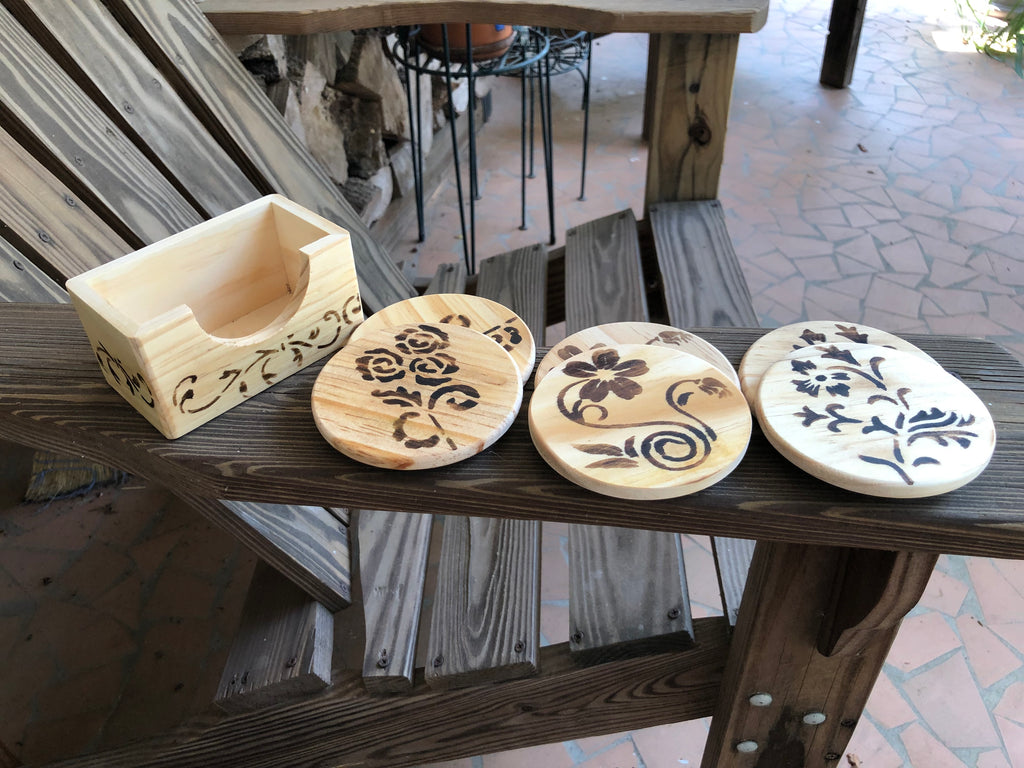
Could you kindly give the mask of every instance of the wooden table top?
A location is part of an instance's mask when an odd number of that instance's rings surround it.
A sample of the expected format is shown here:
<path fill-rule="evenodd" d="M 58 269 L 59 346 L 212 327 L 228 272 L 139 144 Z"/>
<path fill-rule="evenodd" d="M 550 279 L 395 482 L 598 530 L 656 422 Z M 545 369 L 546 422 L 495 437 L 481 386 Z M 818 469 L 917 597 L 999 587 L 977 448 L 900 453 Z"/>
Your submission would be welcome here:
<path fill-rule="evenodd" d="M 602 32 L 670 32 L 735 33 L 756 32 L 766 23 L 769 0 L 640 0 L 634 3 L 615 0 L 565 0 L 555 3 L 538 0 L 197 0 L 199 7 L 222 34 L 280 33 L 296 34 L 387 26 L 448 22 L 465 23 L 505 23 Z"/>
<path fill-rule="evenodd" d="M 529 387 L 519 416 L 505 436 L 479 456 L 449 467 L 405 473 L 365 466 L 336 452 L 319 436 L 310 407 L 311 390 L 322 363 L 311 366 L 178 440 L 167 441 L 106 384 L 73 309 L 67 305 L 0 304 L 0 437 L 20 443 L 87 456 L 168 485 L 186 484 L 192 494 L 213 498 L 565 521 L 772 540 L 1024 558 L 1024 367 L 1008 351 L 991 342 L 960 337 L 906 336 L 965 382 L 984 400 L 995 421 L 998 437 L 994 457 L 981 477 L 953 493 L 922 499 L 875 499 L 835 488 L 804 474 L 778 454 L 755 426 L 748 452 L 736 470 L 715 486 L 681 499 L 638 502 L 600 496 L 577 487 L 548 467 L 531 443 L 527 422 Z M 721 349 L 734 365 L 764 329 L 691 329 Z"/>

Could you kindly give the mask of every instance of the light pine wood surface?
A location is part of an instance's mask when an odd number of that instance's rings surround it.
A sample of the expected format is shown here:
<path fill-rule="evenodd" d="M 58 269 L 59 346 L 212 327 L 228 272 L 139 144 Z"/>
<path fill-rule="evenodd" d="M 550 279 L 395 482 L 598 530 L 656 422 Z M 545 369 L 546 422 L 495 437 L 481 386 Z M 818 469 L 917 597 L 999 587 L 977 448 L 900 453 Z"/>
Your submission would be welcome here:
<path fill-rule="evenodd" d="M 529 410 L 531 436 L 539 452 L 553 468 L 568 479 L 595 492 L 627 499 L 661 499 L 690 494 L 706 488 L 729 474 L 744 456 L 751 434 L 751 415 L 739 388 L 706 361 L 673 349 L 643 345 L 621 345 L 598 350 L 571 360 L 554 369 L 536 386 Z"/>
<path fill-rule="evenodd" d="M 736 370 L 722 352 L 705 340 L 693 333 L 662 324 L 639 322 L 604 323 L 572 334 L 556 344 L 548 351 L 537 365 L 534 377 L 535 386 L 551 369 L 574 357 L 599 348 L 623 344 L 647 344 L 673 348 L 693 354 L 709 363 L 738 385 L 739 379 Z"/>
<path fill-rule="evenodd" d="M 326 364 L 317 379 L 312 392 L 312 414 L 323 438 L 341 453 L 368 465 L 393 469 L 425 469 L 454 463 L 478 454 L 502 436 L 517 415 L 523 397 L 519 373 L 510 355 L 486 336 L 458 325 L 402 325 L 360 334 Z"/>
<path fill-rule="evenodd" d="M 762 377 L 755 403 L 758 420 L 771 444 L 793 463 L 815 477 L 845 489 L 871 495 L 899 498 L 932 496 L 957 489 L 977 477 L 989 463 L 997 440 L 993 420 L 983 402 L 966 386 L 937 365 L 911 353 L 874 345 L 853 343 L 798 350 L 771 366 Z"/>

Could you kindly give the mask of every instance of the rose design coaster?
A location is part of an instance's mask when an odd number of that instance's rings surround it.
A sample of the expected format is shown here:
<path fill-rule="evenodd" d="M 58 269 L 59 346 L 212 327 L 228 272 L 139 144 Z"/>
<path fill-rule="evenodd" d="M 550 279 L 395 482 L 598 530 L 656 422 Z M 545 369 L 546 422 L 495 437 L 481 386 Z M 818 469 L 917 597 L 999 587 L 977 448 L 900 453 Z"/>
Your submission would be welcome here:
<path fill-rule="evenodd" d="M 873 345 L 820 345 L 808 351 L 794 351 L 788 359 L 772 364 L 763 376 L 753 405 L 766 437 L 782 455 L 809 474 L 841 488 L 875 496 L 902 498 L 931 496 L 951 491 L 973 480 L 986 468 L 995 447 L 995 427 L 986 406 L 969 388 L 936 364 L 909 352 Z"/>
<path fill-rule="evenodd" d="M 645 344 L 668 347 L 692 354 L 708 362 L 738 385 L 739 378 L 732 364 L 715 346 L 698 336 L 683 330 L 662 324 L 642 322 L 619 322 L 594 326 L 572 334 L 551 348 L 537 366 L 534 378 L 536 385 L 554 367 L 575 356 L 594 349 L 622 344 Z"/>
<path fill-rule="evenodd" d="M 520 317 L 500 303 L 477 296 L 462 294 L 428 294 L 397 302 L 371 315 L 352 334 L 353 340 L 381 328 L 407 324 L 428 323 L 461 326 L 481 333 L 506 350 L 515 362 L 521 374 L 521 380 L 525 382 L 534 366 L 536 353 L 535 341 L 527 325 Z"/>
<path fill-rule="evenodd" d="M 314 420 L 323 437 L 342 454 L 374 466 L 396 469 L 421 469 L 447 465 L 475 455 L 494 443 L 509 428 L 521 405 L 522 391 L 519 371 L 508 352 L 484 335 L 460 326 L 422 324 L 375 329 L 346 344 L 322 369 L 313 387 L 312 406 Z"/>
<path fill-rule="evenodd" d="M 758 383 L 763 373 L 772 365 L 794 350 L 822 343 L 848 343 L 871 344 L 894 348 L 915 354 L 928 361 L 934 363 L 932 358 L 912 344 L 890 333 L 859 324 L 831 321 L 807 321 L 777 328 L 764 335 L 749 348 L 742 359 L 739 368 L 740 385 L 745 396 L 752 401 L 756 395 Z"/>
<path fill-rule="evenodd" d="M 685 495 L 706 488 L 730 473 L 745 454 L 751 431 L 750 410 L 738 387 L 704 359 L 666 347 L 647 345 L 620 345 L 597 349 L 571 359 L 550 370 L 537 385 L 530 404 L 529 423 L 534 445 L 543 458 L 558 472 L 576 484 L 605 495 L 633 499 L 659 499 Z"/>

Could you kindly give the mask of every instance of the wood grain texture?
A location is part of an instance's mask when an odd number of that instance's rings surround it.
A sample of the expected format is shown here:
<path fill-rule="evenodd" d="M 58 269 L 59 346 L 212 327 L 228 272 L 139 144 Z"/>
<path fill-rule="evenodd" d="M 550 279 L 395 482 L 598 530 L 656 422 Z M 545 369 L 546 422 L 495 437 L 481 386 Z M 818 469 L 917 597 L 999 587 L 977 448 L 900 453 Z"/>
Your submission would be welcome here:
<path fill-rule="evenodd" d="M 464 293 L 467 279 L 467 271 L 465 265 L 461 262 L 439 264 L 434 276 L 425 291 L 425 295 L 455 293 Z"/>
<path fill-rule="evenodd" d="M 734 327 L 753 327 L 758 325 L 758 319 L 753 307 L 750 292 L 727 230 L 721 204 L 716 200 L 704 201 L 661 203 L 650 206 L 649 215 L 670 324 L 682 328 L 701 326 Z"/>
<path fill-rule="evenodd" d="M 239 628 L 232 643 L 214 701 L 225 712 L 234 713 L 297 700 L 330 685 L 333 642 L 333 620 L 329 611 L 262 561 L 256 566 L 244 604 Z"/>
<path fill-rule="evenodd" d="M 66 292 L 4 239 L 0 238 L 0 301 L 21 302 L 68 302 L 69 298 Z"/>
<path fill-rule="evenodd" d="M 362 298 L 373 310 L 416 293 L 389 256 L 371 237 L 368 229 L 324 171 L 307 152 L 264 93 L 204 17 L 193 0 L 115 0 L 108 4 L 114 14 L 184 98 L 187 104 L 262 192 L 277 192 L 349 230 L 352 237 Z"/>
<path fill-rule="evenodd" d="M 162 75 L 143 54 L 98 0 L 84 0 L 69 4 L 60 0 L 10 0 L 8 7 L 21 12 L 19 17 L 28 25 L 38 40 L 46 39 L 43 28 L 59 43 L 49 53 L 80 83 L 89 83 L 105 99 L 100 108 L 126 122 L 176 180 L 180 188 L 193 197 L 208 217 L 222 214 L 259 197 L 260 193 L 211 137 Z"/>
<path fill-rule="evenodd" d="M 71 306 L 2 304 L 0 316 L 0 436 L 26 445 L 74 452 L 167 484 L 182 484 L 205 498 L 237 498 L 273 502 L 432 512 L 441 496 L 450 514 L 549 520 L 824 544 L 840 539 L 854 546 L 1013 557 L 1024 555 L 1024 478 L 1018 470 L 1024 460 L 1024 365 L 996 343 L 966 337 L 905 335 L 980 395 L 994 418 L 999 438 L 990 467 L 970 485 L 953 493 L 926 499 L 877 500 L 811 481 L 776 452 L 756 430 L 744 460 L 728 478 L 688 500 L 635 503 L 592 495 L 565 481 L 545 465 L 532 446 L 523 413 L 496 448 L 447 469 L 401 474 L 365 467 L 338 455 L 318 436 L 309 408 L 310 391 L 321 364 L 315 364 L 177 441 L 164 440 L 102 380 L 94 356 Z M 764 330 L 693 328 L 735 363 Z M 239 451 L 239 435 L 245 435 L 245 451 Z"/>
<path fill-rule="evenodd" d="M 736 752 L 735 743 L 748 739 L 760 745 L 755 757 L 759 766 L 779 766 L 803 763 L 805 757 L 830 753 L 842 755 L 856 725 L 899 626 L 881 629 L 860 647 L 860 654 L 825 656 L 818 652 L 817 643 L 823 616 L 829 614 L 837 580 L 860 581 L 851 571 L 870 562 L 846 557 L 847 550 L 839 547 L 772 544 L 759 540 L 751 566 L 743 606 L 733 638 L 721 697 L 715 709 L 701 768 L 745 768 L 751 765 L 751 756 Z M 928 579 L 914 578 L 893 586 L 906 591 L 909 602 L 917 602 Z M 804 715 L 811 712 L 825 713 L 825 723 L 810 728 L 801 721 Z M 750 696 L 758 691 L 771 694 L 771 706 L 752 706 Z"/>
<path fill-rule="evenodd" d="M 693 641 L 693 624 L 679 535 L 637 536 L 635 531 L 605 526 L 569 526 L 570 602 L 570 647 L 575 655 L 586 663 L 600 663 L 612 658 L 691 647 Z M 643 562 L 644 577 L 640 579 L 631 562 Z"/>
<path fill-rule="evenodd" d="M 307 0 L 297 3 L 286 0 L 199 0 L 199 6 L 224 34 L 274 33 L 293 34 L 394 25 L 409 25 L 428 22 L 474 22 L 493 23 L 496 18 L 506 19 L 506 23 L 589 30 L 595 32 L 656 32 L 660 31 L 755 32 L 766 22 L 768 0 L 645 0 L 639 3 L 625 4 L 611 0 L 563 0 L 555 4 L 520 0 L 441 0 L 430 2 L 414 0 L 383 0 L 376 2 L 344 2 L 337 0 Z"/>
<path fill-rule="evenodd" d="M 836 88 L 846 88 L 852 79 L 866 7 L 866 0 L 833 0 L 828 31 L 819 80 L 821 84 Z"/>
<path fill-rule="evenodd" d="M 755 546 L 755 541 L 717 536 L 711 539 L 713 553 L 725 615 L 732 627 L 736 624 L 749 568 Z"/>
<path fill-rule="evenodd" d="M 445 516 L 438 579 L 432 609 L 425 681 L 434 688 L 454 688 L 533 675 L 538 671 L 539 629 L 540 523 L 536 521 L 510 520 Z"/>
<path fill-rule="evenodd" d="M 649 208 L 656 203 L 689 200 L 709 200 L 717 197 L 739 35 L 733 34 L 683 35 L 678 34 L 662 34 L 656 48 L 657 57 L 649 63 L 648 80 L 654 82 L 647 91 L 654 101 L 644 207 Z"/>
<path fill-rule="evenodd" d="M 360 577 L 365 624 L 365 651 L 362 673 L 367 690 L 376 694 L 404 692 L 412 689 L 415 660 L 415 649 L 424 594 L 424 585 L 433 516 L 374 510 L 359 510 L 357 520 Z"/>
<path fill-rule="evenodd" d="M 107 768 L 204 768 L 213 764 L 225 768 L 278 768 L 285 765 L 357 765 L 369 768 L 399 768 L 528 746 L 704 717 L 712 710 L 727 652 L 725 621 L 719 618 L 695 621 L 697 647 L 685 655 L 665 654 L 611 662 L 583 670 L 576 668 L 564 643 L 542 649 L 540 676 L 492 686 L 477 686 L 455 691 L 433 691 L 420 680 L 409 695 L 378 697 L 367 694 L 357 673 L 338 674 L 330 690 L 292 705 L 232 717 L 206 716 L 158 737 L 62 763 L 64 768 L 93 766 Z M 578 694 L 584 687 L 589 694 L 581 698 Z"/>
<path fill-rule="evenodd" d="M 534 339 L 543 341 L 546 327 L 545 316 L 545 305 L 547 274 L 547 251 L 541 243 L 484 259 L 479 266 L 476 294 L 513 309 L 530 330 Z"/>
<path fill-rule="evenodd" d="M 134 248 L 94 211 L 88 207 L 59 180 L 4 130 L 0 129 L 0 218 L 5 228 L 5 237 L 15 236 L 22 242 L 21 247 L 37 265 L 45 265 L 45 271 L 61 281 L 130 252 Z"/>
<path fill-rule="evenodd" d="M 60 163 L 59 175 L 67 184 L 73 179 L 77 195 L 97 200 L 143 242 L 153 242 L 201 221 L 201 217 L 121 131 L 82 91 L 10 14 L 6 9 L 0 8 L 0 102 L 17 127 L 11 129 L 16 137 L 38 143 Z"/>
<path fill-rule="evenodd" d="M 644 321 L 648 320 L 646 299 L 640 265 L 640 250 L 636 232 L 636 221 L 631 209 L 569 229 L 566 234 L 565 260 L 566 312 L 566 331 L 570 333 L 603 323 L 627 321 Z"/>

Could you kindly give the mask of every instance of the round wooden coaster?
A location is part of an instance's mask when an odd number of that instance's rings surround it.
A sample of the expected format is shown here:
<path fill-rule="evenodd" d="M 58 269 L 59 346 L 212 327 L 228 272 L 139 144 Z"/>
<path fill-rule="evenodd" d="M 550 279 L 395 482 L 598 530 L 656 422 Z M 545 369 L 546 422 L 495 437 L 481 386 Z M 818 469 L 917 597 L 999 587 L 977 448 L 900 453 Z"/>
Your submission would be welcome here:
<path fill-rule="evenodd" d="M 938 365 L 912 353 L 875 345 L 853 344 L 793 353 L 791 357 L 771 365 L 762 377 L 753 406 L 766 437 L 782 455 L 809 474 L 841 488 L 870 495 L 897 498 L 923 497 L 949 492 L 973 480 L 986 468 L 995 447 L 995 427 L 986 406 L 969 388 Z"/>
<path fill-rule="evenodd" d="M 738 387 L 707 361 L 671 348 L 648 345 L 620 345 L 591 351 L 552 368 L 535 389 L 530 405 L 529 422 L 532 439 L 539 453 L 557 472 L 580 486 L 605 495 L 630 499 L 658 499 L 687 495 L 710 486 L 733 470 L 746 451 L 751 431 L 751 413 Z"/>
<path fill-rule="evenodd" d="M 538 365 L 534 377 L 535 384 L 539 383 L 550 370 L 568 359 L 600 347 L 607 347 L 623 344 L 645 344 L 668 347 L 692 354 L 711 364 L 738 385 L 739 378 L 732 364 L 715 346 L 696 335 L 680 329 L 661 324 L 641 322 L 619 322 L 594 326 L 572 334 L 551 348 Z"/>
<path fill-rule="evenodd" d="M 536 348 L 533 336 L 525 322 L 511 310 L 499 303 L 485 298 L 463 294 L 429 294 L 397 302 L 373 314 L 353 331 L 352 338 L 357 339 L 363 334 L 382 328 L 407 324 L 429 323 L 462 326 L 484 334 L 506 350 L 515 362 L 521 374 L 521 381 L 525 382 L 535 364 Z"/>
<path fill-rule="evenodd" d="M 312 411 L 318 430 L 331 445 L 345 455 L 373 466 L 397 469 L 422 469 L 450 464 L 475 455 L 494 443 L 509 428 L 521 405 L 522 389 L 518 369 L 508 352 L 480 333 L 459 326 L 418 324 L 375 329 L 349 341 L 322 369 L 312 389 Z"/>
<path fill-rule="evenodd" d="M 759 380 L 765 371 L 773 364 L 782 359 L 790 352 L 812 345 L 826 343 L 843 343 L 847 342 L 878 345 L 898 349 L 915 354 L 934 364 L 933 359 L 915 346 L 895 335 L 863 325 L 834 321 L 809 321 L 785 326 L 773 330 L 763 336 L 751 346 L 742 358 L 739 368 L 740 385 L 747 399 L 752 401 L 756 394 Z"/>

